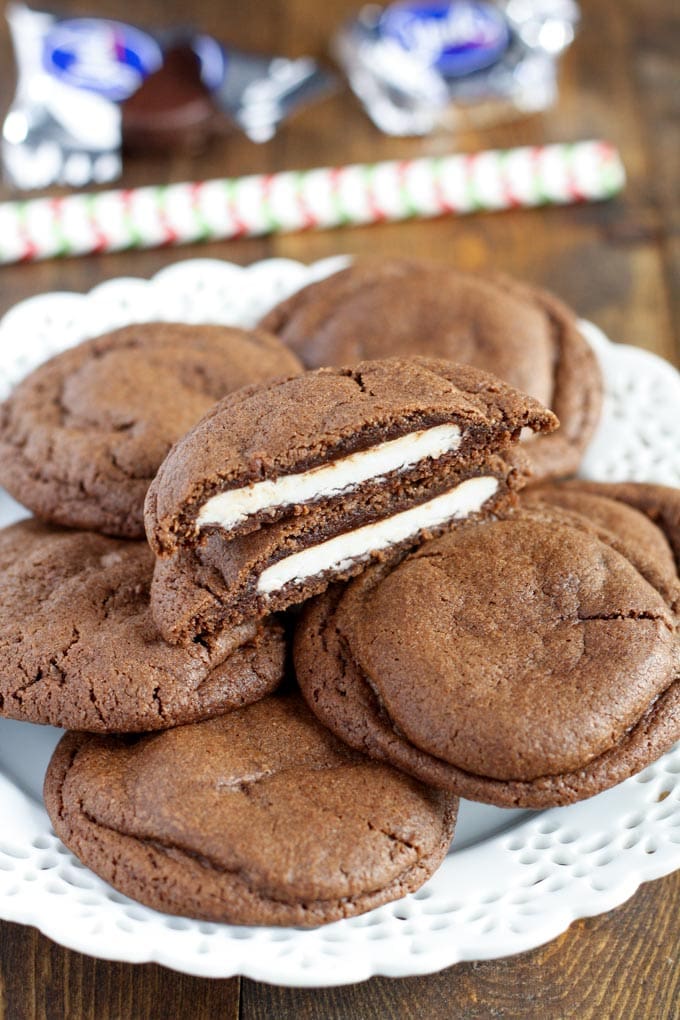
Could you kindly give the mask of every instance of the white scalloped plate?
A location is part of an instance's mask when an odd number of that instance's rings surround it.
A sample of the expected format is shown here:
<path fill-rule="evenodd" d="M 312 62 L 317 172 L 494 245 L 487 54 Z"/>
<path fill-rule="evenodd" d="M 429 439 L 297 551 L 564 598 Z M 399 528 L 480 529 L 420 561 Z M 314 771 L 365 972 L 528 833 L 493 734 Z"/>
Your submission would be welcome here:
<path fill-rule="evenodd" d="M 464 802 L 453 849 L 438 872 L 419 892 L 363 916 L 310 931 L 216 925 L 162 915 L 128 900 L 82 866 L 55 838 L 40 799 L 43 773 L 60 731 L 0 719 L 0 917 L 34 925 L 62 945 L 96 956 L 131 962 L 154 961 L 198 976 L 225 977 L 237 974 L 285 985 L 331 985 L 363 980 L 375 974 L 403 976 L 432 972 L 463 960 L 494 958 L 530 949 L 559 935 L 574 919 L 597 914 L 621 904 L 644 882 L 680 869 L 680 744 L 636 777 L 586 802 L 540 813 L 507 811 Z M 85 295 L 59 293 L 42 295 L 20 303 L 0 322 L 0 399 L 37 363 L 82 339 L 132 321 L 159 319 L 251 325 L 277 300 L 346 264 L 342 258 L 307 266 L 286 260 L 268 260 L 245 269 L 215 260 L 184 261 L 167 268 L 150 281 L 128 278 L 109 281 Z M 661 359 L 635 348 L 611 344 L 593 324 L 581 325 L 597 354 L 607 383 L 603 421 L 583 463 L 583 475 L 604 480 L 645 480 L 680 486 L 680 376 Z M 6 495 L 0 493 L 0 526 L 26 513 Z"/>

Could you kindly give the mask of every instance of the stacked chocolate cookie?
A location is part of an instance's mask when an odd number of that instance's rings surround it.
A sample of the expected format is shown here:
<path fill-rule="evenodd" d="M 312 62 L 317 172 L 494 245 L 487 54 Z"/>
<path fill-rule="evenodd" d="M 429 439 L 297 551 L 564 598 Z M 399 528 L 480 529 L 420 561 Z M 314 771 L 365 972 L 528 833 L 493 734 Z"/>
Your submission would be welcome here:
<path fill-rule="evenodd" d="M 569 311 L 553 298 L 516 282 L 401 262 L 359 265 L 305 289 L 272 311 L 256 331 L 152 323 L 128 327 L 60 354 L 24 380 L 0 410 L 0 482 L 38 517 L 0 532 L 0 712 L 9 717 L 70 728 L 47 770 L 44 798 L 57 833 L 80 858 L 119 889 L 158 909 L 232 923 L 313 925 L 358 913 L 417 889 L 443 860 L 453 832 L 459 795 L 499 805 L 549 806 L 593 795 L 640 769 L 680 737 L 680 581 L 680 493 L 660 487 L 550 481 L 573 472 L 597 422 L 602 391 L 597 366 Z"/>

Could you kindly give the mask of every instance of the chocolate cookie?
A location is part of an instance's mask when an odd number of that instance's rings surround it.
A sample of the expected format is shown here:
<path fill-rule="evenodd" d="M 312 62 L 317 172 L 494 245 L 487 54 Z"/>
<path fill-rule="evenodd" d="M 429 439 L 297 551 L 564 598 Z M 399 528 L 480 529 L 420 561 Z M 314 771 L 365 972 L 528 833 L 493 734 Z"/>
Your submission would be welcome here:
<path fill-rule="evenodd" d="M 147 487 L 173 443 L 201 418 L 215 401 L 243 385 L 299 371 L 299 360 L 274 337 L 266 333 L 221 326 L 147 323 L 129 326 L 81 344 L 51 359 L 24 379 L 0 409 L 0 482 L 12 495 L 45 521 L 132 538 L 143 537 L 143 505 Z"/>
<path fill-rule="evenodd" d="M 165 644 L 153 623 L 148 606 L 153 557 L 146 543 L 112 539 L 98 534 L 57 529 L 31 519 L 0 530 L 0 716 L 95 732 L 157 730 L 229 711 L 270 693 L 281 680 L 284 663 L 284 641 L 281 627 L 272 620 L 223 631 L 215 642 L 179 649 Z"/>
<path fill-rule="evenodd" d="M 661 755 L 680 735 L 680 647 L 676 613 L 678 583 L 658 561 L 659 552 L 627 553 L 629 521 L 621 533 L 613 516 L 606 527 L 579 514 L 537 502 L 506 518 L 463 526 L 408 555 L 397 567 L 373 567 L 345 588 L 335 588 L 306 607 L 295 638 L 295 667 L 304 696 L 317 716 L 346 742 L 427 781 L 471 799 L 504 806 L 549 807 L 585 798 L 622 781 Z"/>
<path fill-rule="evenodd" d="M 555 417 L 536 402 L 477 369 L 432 359 L 412 358 L 361 363 L 353 369 L 322 369 L 287 380 L 246 388 L 225 398 L 171 451 L 150 488 L 146 503 L 147 534 L 156 554 L 166 560 L 158 566 L 152 593 L 153 615 L 167 640 L 190 641 L 223 625 L 282 608 L 325 588 L 331 579 L 357 574 L 371 557 L 383 557 L 466 516 L 484 514 L 509 501 L 513 489 L 523 480 L 512 449 L 524 427 L 546 432 L 555 426 Z"/>
<path fill-rule="evenodd" d="M 158 910 L 226 923 L 313 926 L 358 914 L 418 889 L 442 861 L 454 830 L 457 800 L 349 750 L 318 724 L 298 697 L 273 697 L 225 716 L 151 737 L 126 738 L 67 733 L 55 751 L 45 779 L 45 802 L 57 835 L 87 865 L 122 892 Z"/>
<path fill-rule="evenodd" d="M 299 356 L 307 367 L 350 364 L 358 360 L 421 354 L 473 365 L 495 374 L 553 409 L 562 424 L 558 433 L 526 442 L 536 477 L 553 477 L 575 472 L 599 418 L 602 392 L 601 374 L 594 355 L 580 333 L 574 315 L 552 295 L 507 277 L 465 274 L 446 266 L 402 260 L 376 261 L 361 262 L 303 289 L 274 308 L 262 321 L 260 326 L 278 334 Z"/>

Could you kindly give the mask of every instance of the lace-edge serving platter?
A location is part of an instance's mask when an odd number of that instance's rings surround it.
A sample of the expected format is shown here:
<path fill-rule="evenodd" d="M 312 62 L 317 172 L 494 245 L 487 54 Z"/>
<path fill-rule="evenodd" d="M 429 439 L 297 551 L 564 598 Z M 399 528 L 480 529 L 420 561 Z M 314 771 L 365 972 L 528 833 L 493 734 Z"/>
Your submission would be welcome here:
<path fill-rule="evenodd" d="M 680 744 L 634 778 L 586 802 L 542 812 L 507 811 L 464 802 L 453 848 L 438 872 L 416 893 L 364 915 L 312 930 L 239 927 L 200 922 L 157 913 L 119 894 L 78 862 L 55 837 L 39 797 L 43 773 L 60 732 L 0 719 L 0 918 L 33 925 L 66 947 L 95 956 L 129 962 L 154 962 L 198 976 L 226 977 L 238 974 L 282 985 L 321 986 L 361 981 L 373 975 L 405 976 L 433 972 L 463 960 L 496 958 L 534 948 L 563 932 L 573 920 L 607 911 L 627 900 L 642 883 L 680 869 Z M 55 353 L 83 339 L 134 321 L 165 320 L 253 325 L 268 308 L 297 289 L 340 268 L 347 260 L 335 257 L 309 266 L 287 260 L 268 260 L 246 268 L 206 258 L 175 263 L 150 280 L 124 278 L 108 281 L 87 294 L 53 293 L 31 298 L 9 311 L 0 324 L 0 400 L 31 369 Z M 636 348 L 612 344 L 594 325 L 580 324 L 600 361 L 607 384 L 603 420 L 583 462 L 582 474 L 603 480 L 640 480 L 680 486 L 680 376 L 660 358 Z M 26 514 L 0 492 L 0 525 Z"/>

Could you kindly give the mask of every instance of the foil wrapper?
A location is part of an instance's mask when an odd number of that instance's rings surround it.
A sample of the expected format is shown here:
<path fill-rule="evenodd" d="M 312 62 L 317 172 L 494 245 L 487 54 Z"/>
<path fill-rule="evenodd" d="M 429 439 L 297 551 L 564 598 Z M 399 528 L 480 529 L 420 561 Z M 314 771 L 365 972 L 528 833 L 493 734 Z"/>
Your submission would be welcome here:
<path fill-rule="evenodd" d="M 121 173 L 123 148 L 148 149 L 195 147 L 217 134 L 239 129 L 257 143 L 273 137 L 280 123 L 297 109 L 332 90 L 335 79 L 308 56 L 296 59 L 248 53 L 232 48 L 211 37 L 182 27 L 149 32 L 123 22 L 95 17 L 60 17 L 13 2 L 6 10 L 18 68 L 16 92 L 2 127 L 2 159 L 5 178 L 18 189 L 43 188 L 55 184 L 76 187 L 115 180 Z"/>
<path fill-rule="evenodd" d="M 397 2 L 383 8 L 373 4 L 363 8 L 356 18 L 343 25 L 332 42 L 334 55 L 345 71 L 352 88 L 377 126 L 387 134 L 405 136 L 486 126 L 496 122 L 544 110 L 556 102 L 558 59 L 574 38 L 580 14 L 575 0 L 507 0 L 495 3 L 479 0 L 452 0 L 448 2 Z"/>

